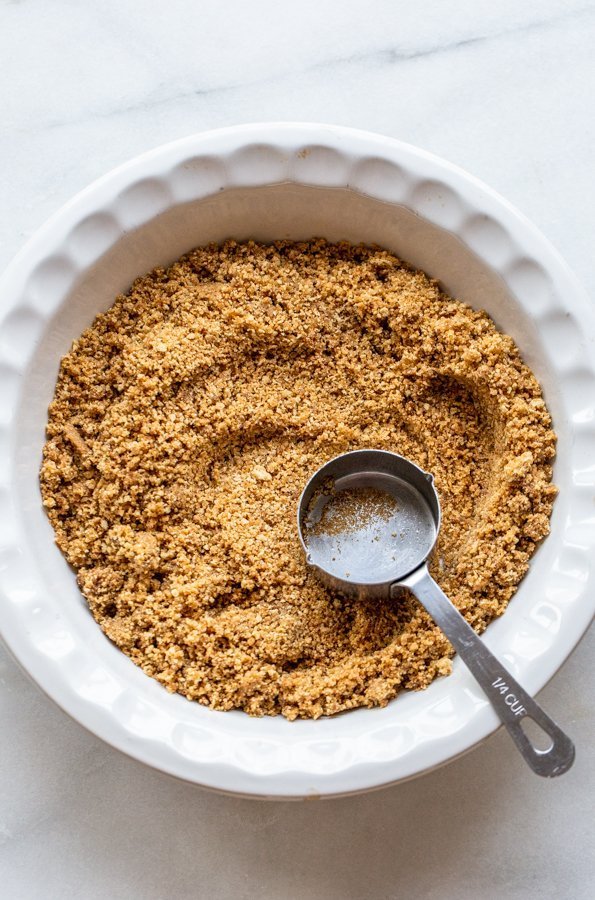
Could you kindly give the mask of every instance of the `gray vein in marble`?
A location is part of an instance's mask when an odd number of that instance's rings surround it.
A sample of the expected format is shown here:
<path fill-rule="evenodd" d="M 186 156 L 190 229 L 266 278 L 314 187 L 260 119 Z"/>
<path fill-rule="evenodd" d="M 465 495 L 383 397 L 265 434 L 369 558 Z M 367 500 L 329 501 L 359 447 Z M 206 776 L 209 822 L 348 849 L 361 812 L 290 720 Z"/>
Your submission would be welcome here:
<path fill-rule="evenodd" d="M 335 65 L 372 62 L 376 59 L 381 59 L 383 63 L 393 64 L 401 62 L 407 62 L 452 52 L 469 47 L 496 41 L 509 37 L 546 30 L 561 23 L 595 15 L 595 6 L 591 2 L 589 5 L 546 19 L 482 34 L 472 36 L 446 44 L 437 44 L 410 50 L 394 47 L 347 57 L 312 66 L 311 70 L 330 67 Z"/>
<path fill-rule="evenodd" d="M 37 128 L 14 129 L 13 133 L 19 135 L 33 133 L 40 128 L 55 130 L 83 123 L 90 120 L 98 120 L 126 115 L 141 110 L 153 110 L 167 104 L 183 102 L 192 98 L 214 98 L 260 87 L 297 77 L 307 76 L 334 68 L 373 65 L 378 68 L 406 63 L 455 52 L 468 48 L 495 42 L 514 36 L 548 30 L 561 24 L 595 16 L 595 5 L 590 3 L 585 6 L 545 19 L 468 37 L 449 43 L 409 49 L 396 47 L 387 47 L 313 63 L 302 68 L 291 69 L 265 78 L 223 84 L 207 88 L 194 88 L 190 90 L 166 94 L 160 97 L 156 91 L 152 99 L 150 95 L 126 106 L 91 113 L 87 116 L 56 120 L 38 124 Z"/>

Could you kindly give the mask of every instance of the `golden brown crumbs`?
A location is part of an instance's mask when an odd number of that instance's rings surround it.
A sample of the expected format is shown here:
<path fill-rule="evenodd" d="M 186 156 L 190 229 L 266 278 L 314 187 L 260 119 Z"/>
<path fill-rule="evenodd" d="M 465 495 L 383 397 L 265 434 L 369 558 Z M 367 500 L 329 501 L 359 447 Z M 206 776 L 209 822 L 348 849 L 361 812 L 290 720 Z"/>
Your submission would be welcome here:
<path fill-rule="evenodd" d="M 383 706 L 402 688 L 420 689 L 450 670 L 451 646 L 412 597 L 400 603 L 351 601 L 330 592 L 307 570 L 295 526 L 296 503 L 307 478 L 329 458 L 352 449 L 373 447 L 399 452 L 434 474 L 443 507 L 443 524 L 432 567 L 435 578 L 478 632 L 506 608 L 539 540 L 546 535 L 555 491 L 550 481 L 556 441 L 538 383 L 521 359 L 511 338 L 499 333 L 488 316 L 444 295 L 437 283 L 380 248 L 313 241 L 266 244 L 228 242 L 194 250 L 166 269 L 158 268 L 138 280 L 78 339 L 63 360 L 49 417 L 41 474 L 43 500 L 59 546 L 74 569 L 90 609 L 106 635 L 148 673 L 169 689 L 217 709 L 241 708 L 251 714 L 315 717 L 361 706 Z"/>

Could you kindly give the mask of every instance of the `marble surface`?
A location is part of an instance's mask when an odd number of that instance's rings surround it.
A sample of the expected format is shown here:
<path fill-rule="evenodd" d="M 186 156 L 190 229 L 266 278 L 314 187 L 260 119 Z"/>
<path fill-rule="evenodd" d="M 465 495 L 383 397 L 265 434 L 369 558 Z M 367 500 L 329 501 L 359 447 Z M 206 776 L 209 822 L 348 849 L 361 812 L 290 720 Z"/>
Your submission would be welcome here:
<path fill-rule="evenodd" d="M 143 150 L 198 130 L 249 121 L 284 119 L 326 121 L 379 131 L 416 144 L 461 165 L 496 188 L 536 222 L 557 247 L 589 289 L 595 278 L 593 243 L 595 184 L 592 173 L 595 3 L 584 0 L 474 2 L 309 0 L 294 5 L 261 0 L 208 3 L 202 0 L 76 2 L 72 0 L 3 0 L 0 4 L 0 165 L 4 214 L 0 220 L 0 267 L 47 216 L 91 180 Z M 223 797 L 186 786 L 130 760 L 100 742 L 54 707 L 0 647 L 0 885 L 7 900 L 26 898 L 141 898 L 291 898 L 296 900 L 502 898 L 591 898 L 595 860 L 591 825 L 594 778 L 593 678 L 595 641 L 592 631 L 539 698 L 575 738 L 579 757 L 571 773 L 550 784 L 529 773 L 502 732 L 453 765 L 415 781 L 365 796 L 315 803 L 268 803 Z"/>

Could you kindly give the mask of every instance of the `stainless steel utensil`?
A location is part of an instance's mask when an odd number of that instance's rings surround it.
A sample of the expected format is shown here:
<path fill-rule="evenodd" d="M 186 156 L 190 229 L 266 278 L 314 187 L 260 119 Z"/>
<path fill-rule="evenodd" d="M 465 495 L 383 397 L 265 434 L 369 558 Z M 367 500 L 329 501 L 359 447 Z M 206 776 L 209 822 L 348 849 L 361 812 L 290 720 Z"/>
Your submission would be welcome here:
<path fill-rule="evenodd" d="M 575 756 L 574 745 L 558 726 L 523 689 L 489 650 L 430 575 L 427 561 L 436 543 L 441 521 L 440 503 L 432 476 L 405 458 L 393 453 L 377 450 L 362 450 L 344 454 L 329 461 L 312 476 L 301 495 L 298 508 L 298 531 L 308 561 L 321 580 L 334 590 L 361 599 L 389 597 L 397 600 L 405 589 L 412 592 L 450 641 L 480 685 L 529 766 L 539 775 L 553 777 L 564 773 L 571 767 Z M 521 723 L 531 721 L 549 738 L 550 745 L 543 750 L 534 744 Z"/>

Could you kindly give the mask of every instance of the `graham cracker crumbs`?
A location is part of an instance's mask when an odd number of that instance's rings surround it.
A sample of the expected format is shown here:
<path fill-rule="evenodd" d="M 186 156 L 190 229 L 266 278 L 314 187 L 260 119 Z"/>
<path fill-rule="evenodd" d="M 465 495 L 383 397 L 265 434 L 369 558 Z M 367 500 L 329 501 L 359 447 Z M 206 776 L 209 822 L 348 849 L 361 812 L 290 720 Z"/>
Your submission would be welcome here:
<path fill-rule="evenodd" d="M 238 707 L 251 714 L 316 717 L 362 706 L 384 706 L 401 688 L 420 689 L 450 670 L 451 646 L 412 596 L 398 602 L 348 600 L 327 590 L 307 567 L 296 531 L 296 504 L 307 478 L 329 458 L 352 449 L 375 448 L 398 452 L 434 474 L 443 509 L 443 524 L 431 567 L 435 578 L 478 632 L 505 610 L 540 539 L 547 534 L 555 490 L 550 479 L 556 440 L 539 386 L 510 338 L 498 332 L 490 317 L 446 296 L 436 282 L 379 248 L 313 241 L 265 244 L 228 242 L 194 250 L 167 269 L 158 268 L 138 280 L 78 339 L 63 360 L 49 417 L 41 474 L 43 500 L 59 546 L 74 569 L 93 616 L 110 639 L 167 689 L 222 711 Z"/>

